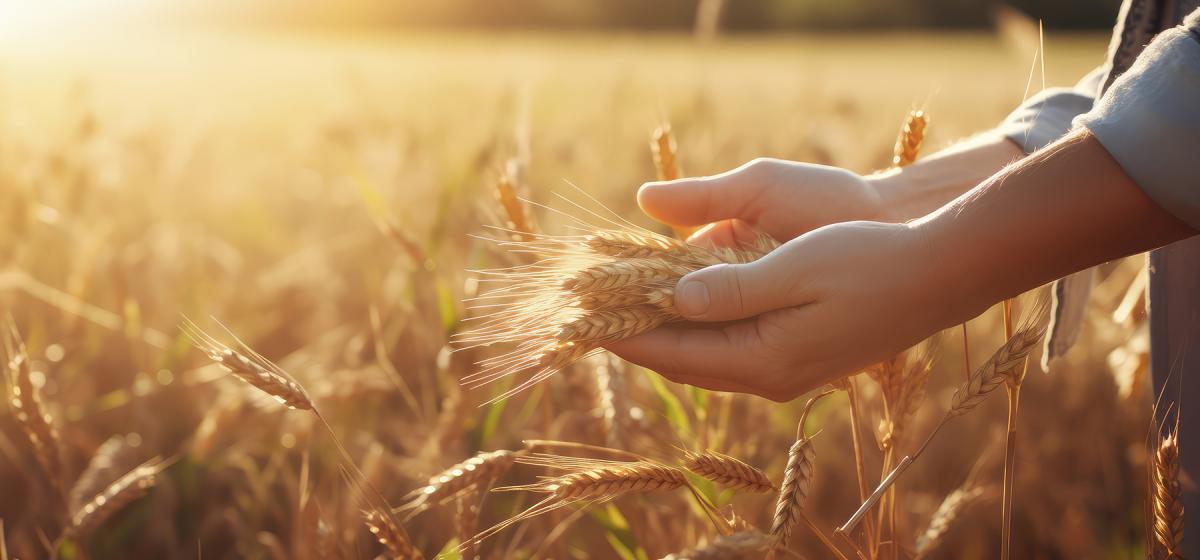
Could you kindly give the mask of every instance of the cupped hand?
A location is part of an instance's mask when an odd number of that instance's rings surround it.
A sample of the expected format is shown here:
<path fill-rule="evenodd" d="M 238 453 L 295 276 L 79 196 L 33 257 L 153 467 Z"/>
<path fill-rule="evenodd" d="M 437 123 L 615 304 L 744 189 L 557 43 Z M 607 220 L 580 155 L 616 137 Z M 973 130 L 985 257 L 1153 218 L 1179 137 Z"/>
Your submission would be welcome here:
<path fill-rule="evenodd" d="M 664 327 L 611 345 L 609 349 L 628 360 L 654 370 L 675 381 L 714 390 L 750 393 L 785 402 L 825 383 L 885 359 L 972 312 L 955 297 L 954 283 L 941 281 L 938 266 L 919 228 L 903 224 L 848 222 L 825 226 L 793 239 L 765 257 L 749 264 L 713 266 L 687 275 L 676 285 L 676 307 L 691 324 Z M 758 219 L 784 220 L 765 206 L 757 215 Z"/>
<path fill-rule="evenodd" d="M 638 191 L 638 203 L 649 216 L 661 222 L 677 226 L 711 225 L 695 235 L 693 240 L 725 246 L 736 246 L 738 241 L 748 238 L 753 227 L 783 242 L 822 226 L 843 221 L 884 219 L 883 205 L 875 186 L 869 179 L 841 168 L 764 158 L 759 158 L 730 171 L 714 176 L 647 183 Z"/>

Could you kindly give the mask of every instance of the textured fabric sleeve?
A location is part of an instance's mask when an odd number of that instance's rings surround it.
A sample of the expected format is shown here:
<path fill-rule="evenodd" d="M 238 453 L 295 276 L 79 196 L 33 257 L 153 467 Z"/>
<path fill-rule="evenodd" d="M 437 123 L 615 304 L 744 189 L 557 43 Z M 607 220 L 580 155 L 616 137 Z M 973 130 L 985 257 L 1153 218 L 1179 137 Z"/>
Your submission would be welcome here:
<path fill-rule="evenodd" d="M 1048 88 L 1029 98 L 1004 119 L 998 130 L 1006 137 L 1017 144 L 1027 153 L 1031 153 L 1051 143 L 1067 133 L 1071 128 L 1072 119 L 1091 110 L 1097 90 L 1104 75 L 1104 68 L 1097 68 L 1088 74 L 1072 88 Z"/>
<path fill-rule="evenodd" d="M 1200 9 L 1188 16 L 1184 25 L 1161 33 L 1144 51 L 1131 68 L 1116 81 L 1090 112 L 1076 119 L 1075 125 L 1086 127 L 1109 152 L 1131 178 L 1161 207 L 1196 228 L 1200 228 Z"/>

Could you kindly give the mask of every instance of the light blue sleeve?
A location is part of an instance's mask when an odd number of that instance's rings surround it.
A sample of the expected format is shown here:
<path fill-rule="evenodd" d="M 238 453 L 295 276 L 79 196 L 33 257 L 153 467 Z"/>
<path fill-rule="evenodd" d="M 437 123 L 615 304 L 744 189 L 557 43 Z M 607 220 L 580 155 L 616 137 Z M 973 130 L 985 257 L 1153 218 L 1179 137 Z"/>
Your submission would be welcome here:
<path fill-rule="evenodd" d="M 1075 120 L 1075 126 L 1086 127 L 1117 161 L 1128 175 L 1157 203 L 1167 211 L 1200 230 L 1200 9 L 1190 15 L 1182 26 L 1161 33 L 1144 51 L 1129 70 L 1116 80 L 1091 111 Z"/>
<path fill-rule="evenodd" d="M 1072 88 L 1048 88 L 1029 98 L 1006 117 L 997 130 L 1006 137 L 1020 146 L 1024 152 L 1031 153 L 1051 143 L 1066 134 L 1071 128 L 1072 119 L 1091 110 L 1100 83 L 1106 71 L 1103 67 L 1091 71 Z"/>

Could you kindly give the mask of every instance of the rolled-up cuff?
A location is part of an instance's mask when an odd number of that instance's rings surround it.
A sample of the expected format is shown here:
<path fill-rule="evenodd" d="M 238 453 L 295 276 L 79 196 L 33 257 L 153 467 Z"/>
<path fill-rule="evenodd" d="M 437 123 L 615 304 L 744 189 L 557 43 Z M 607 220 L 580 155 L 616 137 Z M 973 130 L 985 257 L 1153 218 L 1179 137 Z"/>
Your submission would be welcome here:
<path fill-rule="evenodd" d="M 1131 68 L 1116 81 L 1091 111 L 1075 120 L 1075 126 L 1086 127 L 1117 161 L 1128 175 L 1157 203 L 1167 211 L 1200 230 L 1200 84 L 1200 43 L 1184 29 L 1176 28 L 1163 33 L 1146 49 Z"/>
<path fill-rule="evenodd" d="M 1072 119 L 1092 109 L 1093 97 L 1071 88 L 1052 88 L 1043 91 L 1029 99 L 1009 115 L 998 128 L 999 132 L 1017 144 L 1027 153 L 1031 153 L 1055 141 L 1067 133 L 1071 128 Z"/>

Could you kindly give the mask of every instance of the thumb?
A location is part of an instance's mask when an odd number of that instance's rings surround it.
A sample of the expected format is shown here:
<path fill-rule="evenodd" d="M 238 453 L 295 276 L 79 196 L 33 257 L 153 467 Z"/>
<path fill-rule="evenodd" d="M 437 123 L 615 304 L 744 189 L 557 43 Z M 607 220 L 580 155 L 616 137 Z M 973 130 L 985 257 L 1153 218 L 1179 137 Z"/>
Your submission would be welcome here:
<path fill-rule="evenodd" d="M 748 264 L 722 264 L 708 267 L 684 276 L 676 285 L 674 298 L 676 310 L 685 318 L 698 321 L 724 321 L 742 319 L 794 304 L 787 272 L 778 269 L 777 259 L 767 257 Z"/>

